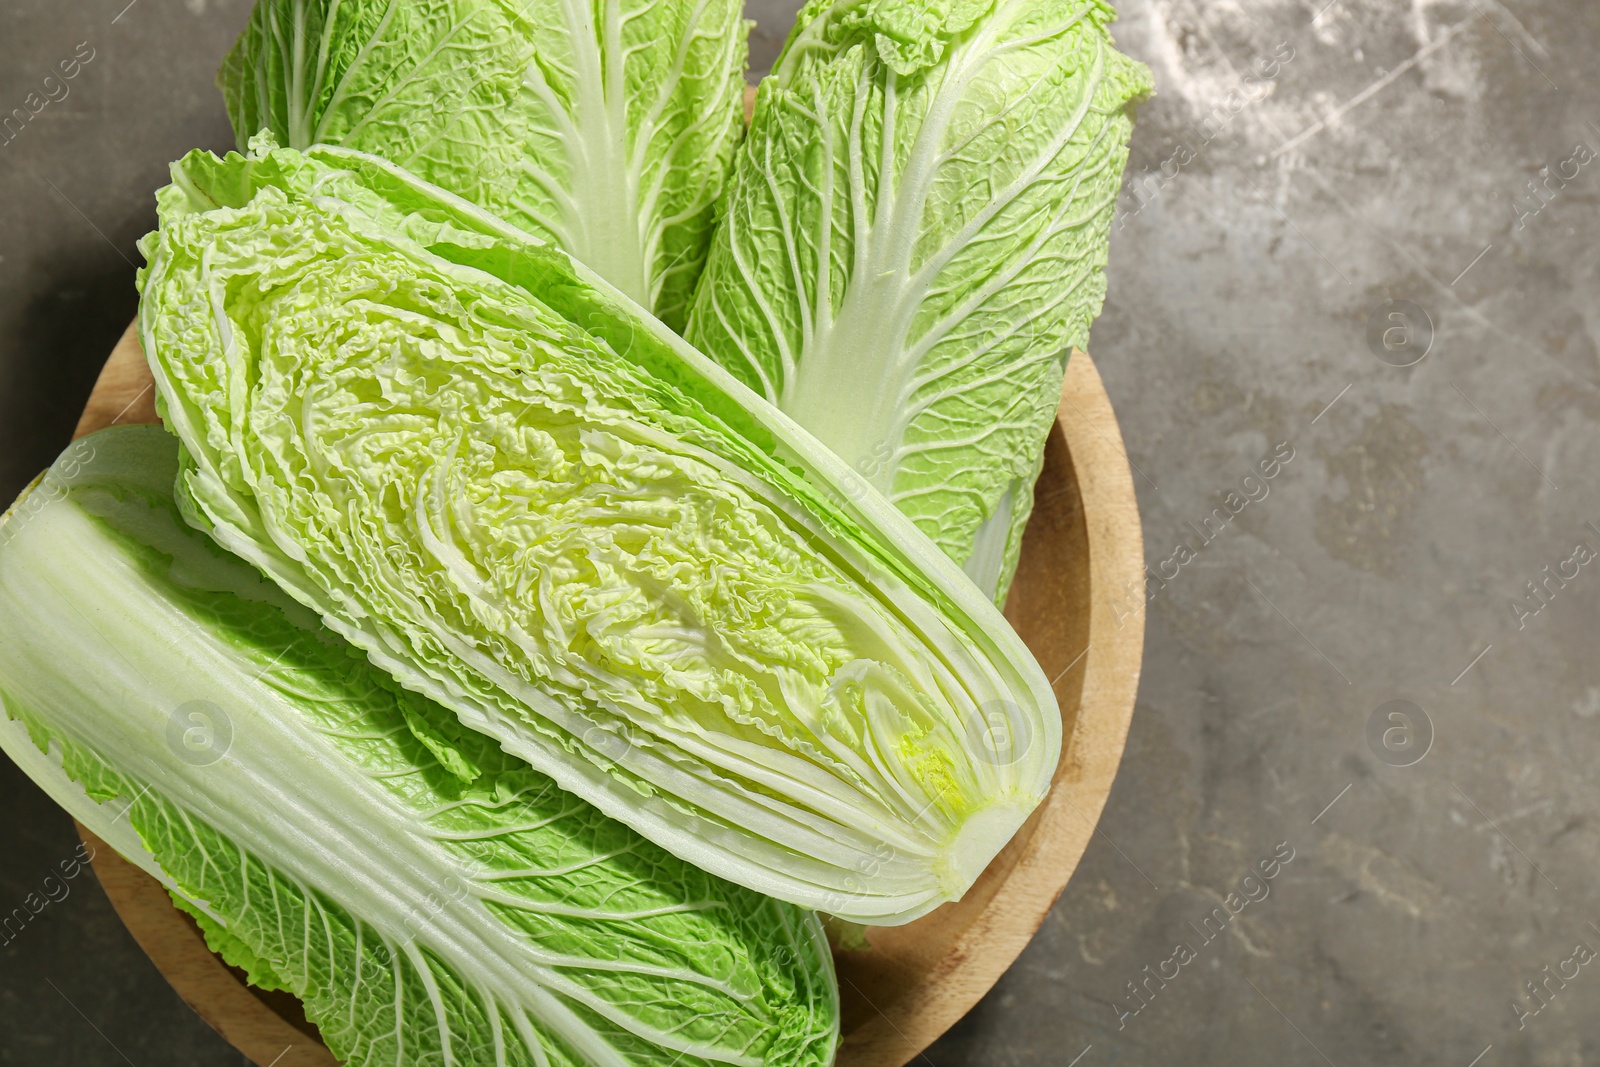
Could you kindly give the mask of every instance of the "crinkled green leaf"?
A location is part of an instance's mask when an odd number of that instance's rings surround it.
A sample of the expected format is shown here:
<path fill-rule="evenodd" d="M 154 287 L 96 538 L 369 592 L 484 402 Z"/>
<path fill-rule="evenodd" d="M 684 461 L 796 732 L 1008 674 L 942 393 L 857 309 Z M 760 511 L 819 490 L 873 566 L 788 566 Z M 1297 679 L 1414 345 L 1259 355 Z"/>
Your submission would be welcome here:
<path fill-rule="evenodd" d="M 336 1057 L 350 1065 L 747 1065 L 821 1067 L 832 1062 L 839 1018 L 827 946 L 816 917 L 714 878 L 663 851 L 469 730 L 454 742 L 478 776 L 464 782 L 415 737 L 415 722 L 455 728 L 451 713 L 395 683 L 254 571 L 181 521 L 173 499 L 179 444 L 156 427 L 128 427 L 90 436 L 70 449 L 0 528 L 0 746 L 76 816 L 162 880 L 199 919 L 211 944 L 263 985 L 294 992 Z"/>
<path fill-rule="evenodd" d="M 578 258 L 673 327 L 680 329 L 711 240 L 715 202 L 723 191 L 743 127 L 743 92 L 748 30 L 738 0 L 259 0 L 250 22 L 219 75 L 241 148 L 263 129 L 291 148 L 332 143 L 380 155 L 497 213 Z"/>
<path fill-rule="evenodd" d="M 762 92 L 685 336 L 819 438 L 899 506 L 985 590 L 1002 602 L 1011 579 L 1071 347 L 1083 347 L 1104 298 L 1108 237 L 1132 126 L 1128 104 L 1150 90 L 1148 70 L 1114 50 L 1107 29 L 1113 11 L 1101 0 L 812 0 Z"/>
<path fill-rule="evenodd" d="M 820 45 L 829 51 L 838 51 L 860 43 L 871 44 L 882 61 L 902 76 L 911 76 L 941 61 L 952 42 L 995 6 L 995 0 L 808 0 L 800 12 L 786 53 L 791 59 L 801 52 Z"/>
<path fill-rule="evenodd" d="M 301 148 L 318 143 L 336 143 L 374 152 L 470 199 L 489 203 L 504 198 L 518 180 L 529 117 L 521 104 L 525 74 L 534 57 L 536 28 L 517 3 L 499 0 L 260 0 L 218 77 L 241 148 L 265 129 L 285 144 Z"/>
<path fill-rule="evenodd" d="M 256 565 L 394 675 L 593 803 L 685 859 L 760 891 L 867 923 L 903 922 L 962 894 L 1047 791 L 1060 749 L 1060 717 L 1047 681 L 1006 622 L 940 552 L 831 454 L 579 264 L 375 158 L 331 147 L 303 154 L 264 148 L 255 159 L 190 156 L 161 198 L 161 230 L 147 239 L 141 329 L 167 425 L 183 439 L 189 461 L 181 483 L 189 518 Z"/>

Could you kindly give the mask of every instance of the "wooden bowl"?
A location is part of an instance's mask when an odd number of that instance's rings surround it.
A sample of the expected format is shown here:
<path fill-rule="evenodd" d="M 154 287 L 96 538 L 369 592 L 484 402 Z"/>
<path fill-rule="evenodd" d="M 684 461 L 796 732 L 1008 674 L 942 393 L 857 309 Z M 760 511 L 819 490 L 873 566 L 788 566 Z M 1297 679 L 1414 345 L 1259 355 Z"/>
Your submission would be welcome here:
<path fill-rule="evenodd" d="M 903 1067 L 977 1003 L 1029 942 L 1079 863 L 1112 785 L 1130 724 L 1141 664 L 1144 622 L 1144 563 L 1140 521 L 1128 462 L 1117 423 L 1095 366 L 1085 353 L 1070 359 L 1059 415 L 1048 442 L 1046 460 L 1006 615 L 1053 680 L 1063 719 L 1063 750 L 1050 795 L 964 898 L 905 926 L 869 929 L 867 950 L 835 952 L 842 993 L 844 1042 L 839 1067 Z M 192 919 L 177 910 L 159 884 L 79 827 L 96 851 L 93 865 L 112 903 L 132 934 L 186 1002 L 258 1067 L 332 1067 L 335 1061 L 291 995 L 257 991 L 209 951 Z M 77 429 L 77 437 L 116 423 L 156 422 L 153 383 L 132 326 L 109 356 Z"/>

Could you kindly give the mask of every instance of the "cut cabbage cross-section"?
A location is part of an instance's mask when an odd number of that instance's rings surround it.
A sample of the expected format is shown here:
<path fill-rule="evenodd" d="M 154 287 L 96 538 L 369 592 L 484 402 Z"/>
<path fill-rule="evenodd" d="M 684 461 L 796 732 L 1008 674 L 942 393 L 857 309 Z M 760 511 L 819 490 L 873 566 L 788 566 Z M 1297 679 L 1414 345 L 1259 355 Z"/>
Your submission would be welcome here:
<path fill-rule="evenodd" d="M 161 230 L 147 240 L 140 327 L 167 422 L 187 446 L 181 488 L 191 520 L 274 579 L 397 678 L 681 858 L 761 892 L 862 923 L 902 923 L 962 894 L 1046 792 L 1059 754 L 1061 721 L 1049 684 L 1004 619 L 938 550 L 826 450 L 582 266 L 385 162 L 345 150 L 263 149 L 255 158 L 189 156 L 161 198 Z"/>

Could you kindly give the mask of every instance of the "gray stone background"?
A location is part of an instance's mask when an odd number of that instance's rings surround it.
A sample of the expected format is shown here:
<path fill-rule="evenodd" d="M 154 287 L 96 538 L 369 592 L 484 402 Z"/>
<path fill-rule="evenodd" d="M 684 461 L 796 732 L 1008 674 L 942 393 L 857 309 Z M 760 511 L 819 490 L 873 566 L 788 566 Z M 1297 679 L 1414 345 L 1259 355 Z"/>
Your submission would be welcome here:
<path fill-rule="evenodd" d="M 1600 757 L 1600 567 L 1578 545 L 1600 550 L 1600 249 L 1599 4 L 1567 0 L 1124 0 L 1118 40 L 1154 68 L 1160 95 L 1142 109 L 1111 262 L 1111 295 L 1093 342 L 1135 464 L 1150 563 L 1170 575 L 1151 600 L 1144 678 L 1126 758 L 1096 839 L 1042 932 L 997 989 L 921 1061 L 933 1065 L 1394 1065 L 1575 1067 L 1600 1063 L 1600 966 L 1584 966 L 1540 1011 L 1524 985 L 1600 946 L 1600 791 L 1593 768 Z M 102 359 L 133 312 L 134 241 L 155 222 L 150 194 L 182 151 L 231 143 L 212 75 L 248 8 L 242 0 L 5 0 L 0 12 L 0 110 L 10 110 L 83 41 L 95 52 L 69 92 L 0 152 L 0 497 L 8 499 L 65 444 Z M 0 1064 L 239 1064 L 241 1060 L 174 996 L 120 925 L 90 876 L 0 951 Z M 0 768 L 0 911 L 21 900 L 75 844 L 68 821 L 7 764 Z M 1208 541 L 1197 528 L 1278 445 L 1294 452 L 1268 492 Z M 761 23 L 753 66 L 769 65 L 797 0 L 751 4 Z M 1183 943 L 1195 957 L 1137 1000 L 1127 985 L 1161 969 Z M 1208 943 L 1203 917 L 1262 892 Z M 1265 885 L 1243 879 L 1289 849 L 1294 857 Z"/>

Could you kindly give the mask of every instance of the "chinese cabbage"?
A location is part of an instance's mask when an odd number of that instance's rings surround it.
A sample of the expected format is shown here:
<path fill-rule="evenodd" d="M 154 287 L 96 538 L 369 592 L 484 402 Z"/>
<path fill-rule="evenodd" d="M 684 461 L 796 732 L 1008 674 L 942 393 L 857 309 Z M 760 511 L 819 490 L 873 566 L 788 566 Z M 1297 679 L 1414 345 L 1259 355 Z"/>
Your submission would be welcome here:
<path fill-rule="evenodd" d="M 0 524 L 0 747 L 78 819 L 165 884 L 201 925 L 210 944 L 262 986 L 295 993 L 336 1058 L 352 1067 L 394 1064 L 656 1067 L 827 1067 L 837 1045 L 838 1001 L 826 941 L 814 916 L 717 879 L 664 852 L 458 724 L 450 712 L 394 683 L 262 576 L 184 523 L 173 500 L 180 445 L 157 427 L 119 427 L 75 443 Z"/>
<path fill-rule="evenodd" d="M 382 156 L 497 213 L 581 260 L 675 328 L 680 328 L 709 246 L 716 200 L 722 193 L 743 128 L 743 93 L 748 31 L 738 0 L 260 0 L 219 76 L 241 149 L 263 129 L 291 148 L 334 143 Z"/>
<path fill-rule="evenodd" d="M 1107 28 L 1114 14 L 1105 0 L 809 0 L 771 76 L 762 83 L 750 135 L 737 154 L 736 171 L 685 336 L 860 471 L 959 564 L 982 589 L 1002 603 L 1015 566 L 1070 348 L 1084 346 L 1104 298 L 1108 237 L 1131 132 L 1129 103 L 1150 91 L 1148 70 L 1114 50 Z"/>
<path fill-rule="evenodd" d="M 161 229 L 146 239 L 140 326 L 165 421 L 186 445 L 181 490 L 189 519 L 266 573 L 399 680 L 681 858 L 758 891 L 864 923 L 902 923 L 963 894 L 1047 791 L 1060 751 L 1061 719 L 1048 681 L 993 605 L 914 527 L 820 445 L 578 262 L 378 158 L 327 146 L 304 154 L 263 145 L 251 158 L 191 154 L 160 198 Z"/>

